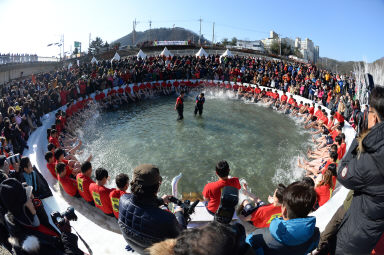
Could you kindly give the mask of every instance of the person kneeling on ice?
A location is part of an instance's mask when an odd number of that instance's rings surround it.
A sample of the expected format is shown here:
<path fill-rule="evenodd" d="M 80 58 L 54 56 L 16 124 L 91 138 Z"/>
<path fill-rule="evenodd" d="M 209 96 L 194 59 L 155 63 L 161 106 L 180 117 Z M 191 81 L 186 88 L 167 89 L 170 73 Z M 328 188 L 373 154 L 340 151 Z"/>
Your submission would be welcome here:
<path fill-rule="evenodd" d="M 109 194 L 115 189 L 110 189 L 103 186 L 107 183 L 108 179 L 108 172 L 106 169 L 102 168 L 98 168 L 95 172 L 96 179 L 96 183 L 91 183 L 89 186 L 89 190 L 92 195 L 94 202 L 95 206 L 102 210 L 105 214 L 111 217 L 114 217 L 111 201 L 109 197 Z"/>
<path fill-rule="evenodd" d="M 158 167 L 150 164 L 143 164 L 138 166 L 134 169 L 131 184 L 131 194 L 125 194 L 120 198 L 119 205 L 119 226 L 124 238 L 132 249 L 141 254 L 146 254 L 144 251 L 153 244 L 164 240 L 168 238 L 176 238 L 184 228 L 185 230 L 187 224 L 184 217 L 182 208 L 178 207 L 173 215 L 164 205 L 169 203 L 170 196 L 165 195 L 161 198 L 156 197 L 162 181 Z M 162 205 L 164 209 L 160 208 Z"/>
<path fill-rule="evenodd" d="M 285 190 L 283 196 L 282 213 L 282 217 L 273 219 L 269 228 L 264 228 L 256 230 L 247 237 L 247 242 L 250 244 L 257 254 L 268 255 L 282 255 L 287 254 L 304 255 L 310 253 L 318 244 L 320 235 L 319 230 L 316 226 L 316 217 L 308 217 L 309 212 L 312 210 L 316 200 L 316 193 L 313 188 L 301 182 L 296 182 L 289 185 Z"/>
<path fill-rule="evenodd" d="M 48 216 L 40 199 L 33 198 L 32 187 L 28 186 L 24 187 L 20 182 L 12 178 L 3 181 L 0 185 L 0 200 L 2 207 L 6 210 L 5 221 L 10 237 L 14 254 L 21 255 L 47 254 L 52 255 L 84 255 L 85 253 L 80 250 L 77 245 L 78 237 L 71 232 L 71 227 L 67 218 L 63 218 L 62 224 L 57 224 L 59 231 L 48 223 Z"/>
<path fill-rule="evenodd" d="M 109 196 L 110 197 L 113 211 L 114 214 L 117 219 L 119 218 L 119 201 L 121 196 L 125 194 L 126 194 L 126 190 L 128 189 L 129 185 L 129 178 L 127 174 L 121 173 L 116 176 L 116 180 L 115 180 L 117 188 L 110 193 Z"/>

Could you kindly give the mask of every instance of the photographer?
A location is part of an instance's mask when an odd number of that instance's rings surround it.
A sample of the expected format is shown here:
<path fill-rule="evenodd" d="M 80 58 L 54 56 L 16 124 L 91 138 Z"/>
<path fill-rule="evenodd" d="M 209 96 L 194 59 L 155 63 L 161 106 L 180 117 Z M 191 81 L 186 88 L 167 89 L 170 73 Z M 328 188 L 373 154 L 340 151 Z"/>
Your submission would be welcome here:
<path fill-rule="evenodd" d="M 25 187 L 15 179 L 11 179 L 7 179 L 0 184 L 0 201 L 2 206 L 7 212 L 5 216 L 5 222 L 10 235 L 13 241 L 12 245 L 16 255 L 39 254 L 62 255 L 81 255 L 85 254 L 77 247 L 77 236 L 69 232 L 71 229 L 68 220 L 65 220 L 65 223 L 59 226 L 61 233 L 59 233 L 47 224 L 43 224 L 48 219 L 41 201 L 33 198 L 31 186 Z"/>
<path fill-rule="evenodd" d="M 15 162 L 12 165 L 14 170 L 10 170 L 10 164 L 9 164 L 6 156 L 2 155 L 0 155 L 0 170 L 2 170 L 7 176 L 11 178 L 15 178 L 19 180 L 21 179 L 21 178 L 19 170 L 19 164 Z"/>
<path fill-rule="evenodd" d="M 131 194 L 126 194 L 121 197 L 119 203 L 119 218 L 118 223 L 124 238 L 134 250 L 142 254 L 146 254 L 145 249 L 149 247 L 154 243 L 162 241 L 168 238 L 174 238 L 178 236 L 182 229 L 186 229 L 186 222 L 183 215 L 183 208 L 176 209 L 175 215 L 167 210 L 160 209 L 159 207 L 169 202 L 169 196 L 163 196 L 163 199 L 156 197 L 162 181 L 159 170 L 156 166 L 149 164 L 143 164 L 138 166 L 134 169 L 133 176 L 131 183 Z"/>

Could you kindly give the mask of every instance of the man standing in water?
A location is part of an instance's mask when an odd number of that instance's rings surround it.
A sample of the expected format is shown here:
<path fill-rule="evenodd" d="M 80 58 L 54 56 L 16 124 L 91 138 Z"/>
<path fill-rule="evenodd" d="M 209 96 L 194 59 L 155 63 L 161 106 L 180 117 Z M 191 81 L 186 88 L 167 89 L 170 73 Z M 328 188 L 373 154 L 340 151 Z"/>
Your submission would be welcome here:
<path fill-rule="evenodd" d="M 183 118 L 183 109 L 184 93 L 185 95 L 184 91 L 181 91 L 180 96 L 177 98 L 175 106 L 175 110 L 177 110 L 178 114 L 178 119 L 176 120 L 182 120 Z"/>
<path fill-rule="evenodd" d="M 201 95 L 196 96 L 196 103 L 194 113 L 195 117 L 198 111 L 200 116 L 201 116 L 203 112 L 203 105 L 205 102 L 205 100 L 204 93 L 199 94 Z"/>

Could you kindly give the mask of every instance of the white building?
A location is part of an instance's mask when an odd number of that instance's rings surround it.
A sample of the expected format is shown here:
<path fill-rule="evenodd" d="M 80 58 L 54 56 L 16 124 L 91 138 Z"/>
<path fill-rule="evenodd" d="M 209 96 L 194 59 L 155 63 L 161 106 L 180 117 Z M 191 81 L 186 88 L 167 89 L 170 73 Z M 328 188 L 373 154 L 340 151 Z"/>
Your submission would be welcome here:
<path fill-rule="evenodd" d="M 288 45 L 293 49 L 298 48 L 298 49 L 302 54 L 304 59 L 305 59 L 311 62 L 316 63 L 319 58 L 319 46 L 315 46 L 313 42 L 313 41 L 308 38 L 305 38 L 305 40 L 300 40 L 302 39 L 298 37 L 294 40 L 288 37 L 282 38 L 278 37 L 280 36 L 272 30 L 269 37 L 265 39 L 261 40 L 264 45 L 265 50 L 270 51 L 271 49 L 271 45 L 275 42 L 279 43 L 284 43 Z"/>
<path fill-rule="evenodd" d="M 297 37 L 295 40 L 295 47 L 299 49 L 299 50 L 302 54 L 304 59 L 306 59 L 314 63 L 316 63 L 319 58 L 319 46 L 315 46 L 313 42 L 313 41 L 308 38 L 305 38 L 305 40 L 301 40 L 301 38 Z"/>
<path fill-rule="evenodd" d="M 264 46 L 264 45 L 261 40 L 250 41 L 242 40 L 238 40 L 236 45 L 235 47 L 239 49 L 249 49 L 258 51 L 263 52 L 265 51 Z"/>
<path fill-rule="evenodd" d="M 270 32 L 270 36 L 268 38 L 261 40 L 264 45 L 265 50 L 270 51 L 271 47 L 271 45 L 275 42 L 279 42 L 279 37 L 277 33 L 276 34 L 273 30 L 271 31 Z"/>

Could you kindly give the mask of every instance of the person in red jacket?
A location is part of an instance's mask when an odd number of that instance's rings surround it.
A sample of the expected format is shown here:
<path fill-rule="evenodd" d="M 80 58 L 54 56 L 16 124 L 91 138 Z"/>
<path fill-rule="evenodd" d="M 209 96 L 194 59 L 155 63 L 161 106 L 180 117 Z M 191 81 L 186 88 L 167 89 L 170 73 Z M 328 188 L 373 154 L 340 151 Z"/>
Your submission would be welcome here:
<path fill-rule="evenodd" d="M 60 184 L 60 185 L 67 194 L 74 197 L 80 197 L 80 196 L 77 189 L 77 184 L 76 180 L 68 176 L 66 171 L 66 165 L 63 163 L 61 162 L 56 165 L 56 167 L 57 177 Z"/>
<path fill-rule="evenodd" d="M 240 214 L 238 214 L 240 218 L 244 221 L 251 221 L 253 225 L 257 228 L 264 228 L 269 227 L 271 221 L 275 218 L 281 217 L 281 207 L 283 200 L 283 194 L 286 187 L 282 184 L 279 184 L 274 193 L 273 197 L 269 196 L 268 201 L 271 203 L 268 205 L 260 205 L 261 200 L 257 198 L 255 200 L 259 206 L 254 207 L 250 204 L 248 200 L 244 200 L 242 204 L 243 208 Z"/>
<path fill-rule="evenodd" d="M 184 91 L 181 91 L 180 96 L 177 98 L 175 106 L 175 109 L 178 113 L 178 119 L 176 120 L 183 120 L 183 116 L 184 102 L 183 104 L 184 100 L 184 93 L 185 95 Z"/>
<path fill-rule="evenodd" d="M 54 178 L 57 180 L 56 165 L 54 156 L 53 152 L 49 151 L 45 154 L 45 158 L 47 162 L 47 168 Z"/>
<path fill-rule="evenodd" d="M 285 91 L 284 91 L 282 96 L 281 97 L 280 101 L 282 102 L 286 102 L 288 98 Z"/>
<path fill-rule="evenodd" d="M 115 189 L 110 189 L 103 186 L 107 183 L 108 177 L 108 172 L 106 169 L 102 168 L 98 168 L 95 172 L 96 178 L 96 183 L 91 183 L 89 187 L 90 193 L 91 193 L 96 207 L 97 207 L 102 210 L 105 214 L 109 216 L 114 217 L 111 201 L 109 197 L 109 194 Z"/>
<path fill-rule="evenodd" d="M 319 207 L 320 207 L 326 203 L 331 197 L 333 189 L 332 173 L 328 170 L 326 170 L 322 176 L 322 179 L 315 189 L 317 196 L 317 200 Z"/>
<path fill-rule="evenodd" d="M 110 193 L 109 198 L 110 196 L 113 212 L 117 220 L 119 217 L 119 201 L 121 196 L 125 194 L 126 194 L 126 190 L 128 189 L 129 183 L 129 178 L 127 174 L 125 174 L 121 173 L 116 176 L 116 180 L 115 180 L 117 187 L 118 188 L 114 190 Z"/>
<path fill-rule="evenodd" d="M 54 144 L 56 148 L 60 148 L 61 146 L 58 139 L 58 135 L 56 130 L 54 129 L 52 129 L 50 135 L 49 139 L 49 143 L 50 143 Z"/>
<path fill-rule="evenodd" d="M 227 186 L 231 186 L 239 189 L 241 188 L 239 180 L 237 177 L 230 178 L 228 177 L 230 170 L 229 166 L 227 162 L 223 160 L 218 162 L 216 166 L 216 173 L 219 179 L 218 181 L 206 184 L 204 188 L 202 193 L 204 197 L 204 200 L 208 202 L 206 207 L 209 213 L 213 215 L 215 214 L 220 205 L 221 197 L 221 191 L 223 187 Z"/>
<path fill-rule="evenodd" d="M 60 163 L 64 163 L 66 165 L 67 175 L 71 175 L 73 171 L 73 177 L 77 176 L 76 175 L 80 170 L 79 162 L 72 160 L 66 160 L 64 154 L 65 156 L 65 154 L 64 150 L 60 148 L 56 148 L 54 153 L 55 161 L 56 159 L 56 164 Z"/>
<path fill-rule="evenodd" d="M 88 203 L 93 206 L 95 205 L 91 194 L 89 188 L 90 184 L 95 183 L 92 179 L 91 177 L 92 173 L 92 166 L 90 162 L 89 161 L 85 161 L 81 166 L 81 173 L 77 174 L 76 178 L 78 190 L 81 197 Z"/>

